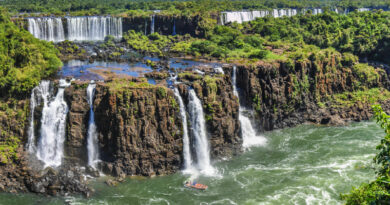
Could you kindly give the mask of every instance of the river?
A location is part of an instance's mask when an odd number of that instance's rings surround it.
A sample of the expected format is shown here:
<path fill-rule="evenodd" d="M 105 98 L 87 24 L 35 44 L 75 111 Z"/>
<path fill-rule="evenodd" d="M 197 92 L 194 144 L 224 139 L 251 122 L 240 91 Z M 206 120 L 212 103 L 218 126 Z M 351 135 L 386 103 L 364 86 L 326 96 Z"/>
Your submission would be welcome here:
<path fill-rule="evenodd" d="M 92 198 L 88 199 L 79 196 L 69 197 L 46 197 L 30 194 L 21 194 L 13 195 L 4 193 L 0 194 L 0 204 L 101 204 L 240 204 L 342 204 L 338 194 L 347 192 L 354 186 L 373 180 L 375 176 L 373 158 L 376 152 L 375 147 L 384 136 L 384 132 L 373 122 L 361 122 L 342 127 L 327 127 L 311 125 L 305 125 L 263 133 L 268 140 L 265 146 L 251 148 L 241 155 L 214 163 L 214 167 L 218 170 L 218 175 L 211 177 L 200 177 L 197 182 L 209 185 L 208 191 L 191 190 L 183 187 L 183 182 L 189 177 L 179 173 L 169 176 L 149 178 L 129 178 L 124 182 L 115 187 L 108 187 L 104 182 L 104 178 L 97 179 L 90 184 L 96 191 Z"/>

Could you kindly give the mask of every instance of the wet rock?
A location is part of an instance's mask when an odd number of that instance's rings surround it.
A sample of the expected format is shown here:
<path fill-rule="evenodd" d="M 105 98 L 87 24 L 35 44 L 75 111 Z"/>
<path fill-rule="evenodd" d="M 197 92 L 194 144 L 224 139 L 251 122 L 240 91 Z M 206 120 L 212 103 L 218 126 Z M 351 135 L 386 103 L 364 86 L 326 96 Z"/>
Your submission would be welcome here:
<path fill-rule="evenodd" d="M 117 186 L 118 184 L 118 182 L 114 180 L 110 179 L 106 180 L 105 183 L 109 186 Z"/>
<path fill-rule="evenodd" d="M 87 174 L 93 177 L 99 177 L 100 175 L 99 171 L 96 169 L 90 166 L 87 166 L 86 171 Z"/>

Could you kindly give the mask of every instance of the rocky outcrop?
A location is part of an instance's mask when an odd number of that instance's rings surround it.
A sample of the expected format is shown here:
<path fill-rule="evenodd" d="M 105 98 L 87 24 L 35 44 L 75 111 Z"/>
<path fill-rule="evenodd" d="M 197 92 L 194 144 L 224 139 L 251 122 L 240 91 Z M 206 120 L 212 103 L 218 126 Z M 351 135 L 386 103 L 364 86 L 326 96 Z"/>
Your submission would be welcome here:
<path fill-rule="evenodd" d="M 372 115 L 371 105 L 373 102 L 368 95 L 361 99 L 356 99 L 356 103 L 348 104 L 342 104 L 335 98 L 340 98 L 347 101 L 352 99 L 355 92 L 364 92 L 374 88 L 383 89 L 388 93 L 389 83 L 388 76 L 384 70 L 380 68 L 370 68 L 363 71 L 354 67 L 357 65 L 346 65 L 346 62 L 342 62 L 341 56 L 335 55 L 328 55 L 328 57 L 317 58 L 313 55 L 310 60 L 292 62 L 294 61 L 267 63 L 261 63 L 254 67 L 246 66 L 238 66 L 238 71 L 237 76 L 238 86 L 241 90 L 242 100 L 242 104 L 255 110 L 256 114 L 256 122 L 261 129 L 268 130 L 292 126 L 306 122 L 337 125 L 350 121 L 368 120 Z M 385 110 L 389 108 L 387 99 L 377 101 L 382 104 Z"/>
<path fill-rule="evenodd" d="M 179 108 L 172 90 L 165 87 L 148 85 L 142 86 L 142 82 L 134 82 L 130 80 L 123 80 L 119 82 L 97 83 L 94 108 L 99 144 L 99 148 L 102 162 L 101 167 L 105 173 L 116 176 L 131 175 L 142 175 L 147 176 L 171 174 L 181 169 L 182 163 L 182 123 L 179 112 Z M 203 103 L 207 121 L 207 125 L 212 152 L 212 157 L 215 159 L 240 153 L 242 141 L 240 135 L 240 126 L 238 122 L 238 100 L 233 94 L 230 82 L 230 76 L 211 78 L 207 77 L 195 82 L 186 82 L 193 86 Z M 86 142 L 89 108 L 86 97 L 87 82 L 76 82 L 65 90 L 65 98 L 69 107 L 67 123 L 66 158 L 82 165 L 86 164 Z M 179 86 L 183 97 L 187 101 L 187 87 L 183 85 Z"/>
<path fill-rule="evenodd" d="M 186 83 L 178 85 L 179 90 L 186 104 L 188 104 L 188 90 L 190 85 L 194 89 L 197 95 L 202 102 L 205 116 L 207 129 L 210 141 L 211 151 L 211 157 L 214 159 L 224 157 L 230 157 L 241 152 L 242 144 L 242 139 L 240 134 L 241 128 L 238 119 L 238 115 L 239 105 L 237 97 L 234 96 L 231 84 L 230 75 L 216 76 L 211 77 L 206 75 L 206 77 L 193 74 L 194 75 L 187 75 L 179 77 L 179 80 Z"/>
<path fill-rule="evenodd" d="M 103 170 L 115 176 L 120 176 L 121 174 L 132 175 L 144 175 L 146 176 L 168 174 L 180 169 L 182 160 L 182 151 L 181 122 L 179 116 L 179 111 L 172 91 L 162 87 L 140 88 L 135 88 L 116 90 L 102 85 L 98 85 L 96 90 L 95 111 L 95 119 L 99 134 L 99 138 L 101 158 L 105 163 L 103 163 Z"/>

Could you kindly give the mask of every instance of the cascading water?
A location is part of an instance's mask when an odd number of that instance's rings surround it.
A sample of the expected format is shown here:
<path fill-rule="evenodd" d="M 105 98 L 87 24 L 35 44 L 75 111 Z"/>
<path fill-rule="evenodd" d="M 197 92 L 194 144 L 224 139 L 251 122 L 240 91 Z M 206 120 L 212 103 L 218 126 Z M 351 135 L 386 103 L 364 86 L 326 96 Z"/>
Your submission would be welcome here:
<path fill-rule="evenodd" d="M 188 108 L 190 117 L 191 127 L 192 132 L 195 139 L 195 148 L 197 159 L 197 168 L 204 174 L 208 175 L 212 175 L 215 173 L 214 169 L 211 165 L 210 160 L 210 155 L 209 144 L 207 135 L 206 131 L 205 122 L 203 111 L 202 104 L 198 97 L 193 89 L 190 89 L 188 97 L 189 101 Z"/>
<path fill-rule="evenodd" d="M 87 99 L 90 106 L 90 115 L 89 119 L 88 136 L 87 140 L 88 160 L 88 165 L 96 169 L 96 166 L 99 160 L 98 143 L 96 128 L 96 124 L 95 123 L 93 107 L 94 97 L 96 86 L 95 82 L 91 81 L 87 88 Z"/>
<path fill-rule="evenodd" d="M 28 30 L 36 37 L 43 40 L 50 41 L 58 42 L 66 40 L 77 41 L 86 41 L 84 40 L 93 41 L 104 40 L 105 36 L 111 35 L 117 38 L 122 38 L 122 18 L 111 17 L 97 16 L 93 16 L 91 17 L 66 17 L 67 30 L 65 31 L 62 19 L 58 17 L 54 18 L 46 18 L 48 17 L 40 18 L 28 18 Z"/>
<path fill-rule="evenodd" d="M 111 35 L 117 38 L 122 37 L 122 18 L 108 17 L 95 16 L 93 17 L 67 17 L 68 37 L 67 39 L 73 41 L 83 41 L 87 40 L 92 41 L 104 40 L 105 36 Z"/>
<path fill-rule="evenodd" d="M 65 34 L 63 26 L 62 19 L 60 18 L 50 18 L 44 17 L 46 18 L 29 18 L 27 19 L 28 23 L 28 31 L 36 37 L 42 40 L 57 42 L 64 41 L 65 39 Z"/>
<path fill-rule="evenodd" d="M 173 30 L 172 28 L 173 32 L 172 30 L 172 36 L 175 36 L 176 34 L 176 27 L 175 18 L 173 21 Z"/>
<path fill-rule="evenodd" d="M 190 142 L 188 134 L 188 130 L 187 119 L 186 111 L 184 103 L 178 89 L 176 88 L 174 88 L 174 93 L 179 103 L 180 110 L 180 114 L 182 119 L 183 129 L 183 148 L 184 168 L 184 172 L 188 172 L 193 169 L 192 164 L 192 160 L 190 148 Z"/>
<path fill-rule="evenodd" d="M 29 153 L 34 153 L 36 150 L 35 139 L 34 114 L 36 106 L 40 105 L 42 100 L 46 103 L 46 101 L 49 97 L 50 93 L 50 81 L 42 80 L 39 85 L 32 90 L 32 92 L 30 100 L 30 124 L 28 132 L 28 141 L 27 146 Z"/>
<path fill-rule="evenodd" d="M 150 32 L 151 34 L 155 32 L 155 15 L 152 15 L 151 18 Z"/>
<path fill-rule="evenodd" d="M 298 10 L 296 9 L 274 9 L 270 11 L 266 10 L 254 11 L 226 11 L 221 13 L 221 20 L 220 20 L 222 25 L 233 22 L 241 23 L 254 20 L 257 18 L 261 18 L 266 17 L 271 15 L 275 18 L 277 18 L 285 16 L 290 17 L 294 16 L 298 14 Z M 322 9 L 320 8 L 314 8 L 310 9 L 304 8 L 305 9 L 301 9 L 299 13 L 304 14 L 309 10 L 311 10 L 314 15 L 323 13 Z"/>
<path fill-rule="evenodd" d="M 59 87 L 56 95 L 54 99 L 50 100 L 48 98 L 44 99 L 44 106 L 42 111 L 41 126 L 41 134 L 38 145 L 37 150 L 37 158 L 45 163 L 45 167 L 49 166 L 54 167 L 61 165 L 63 156 L 63 148 L 65 137 L 65 128 L 66 118 L 68 111 L 68 107 L 64 99 L 64 91 L 66 87 L 70 86 L 70 83 L 66 82 L 66 80 L 59 80 Z"/>
<path fill-rule="evenodd" d="M 240 105 L 239 110 L 239 120 L 241 125 L 241 129 L 243 140 L 243 147 L 246 149 L 253 146 L 260 146 L 265 145 L 267 141 L 265 137 L 257 135 L 256 136 L 256 132 L 252 126 L 251 120 L 246 116 L 244 114 L 245 111 Z M 236 66 L 234 66 L 233 69 L 232 75 L 233 91 L 234 95 L 238 97 L 239 99 L 239 95 L 236 84 Z"/>

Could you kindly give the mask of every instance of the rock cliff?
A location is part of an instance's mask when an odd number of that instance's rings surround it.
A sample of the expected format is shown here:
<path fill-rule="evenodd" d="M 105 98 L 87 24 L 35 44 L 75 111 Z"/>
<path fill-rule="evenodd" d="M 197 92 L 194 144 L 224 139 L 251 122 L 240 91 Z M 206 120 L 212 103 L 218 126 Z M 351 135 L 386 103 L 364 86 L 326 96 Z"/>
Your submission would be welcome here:
<path fill-rule="evenodd" d="M 241 90 L 242 100 L 242 104 L 255 110 L 256 114 L 256 122 L 261 129 L 268 130 L 292 126 L 306 122 L 310 122 L 320 124 L 327 124 L 340 125 L 347 121 L 355 121 L 368 120 L 372 115 L 371 105 L 374 103 L 381 103 L 385 110 L 389 110 L 388 102 L 389 96 L 389 79 L 386 71 L 381 68 L 376 68 L 363 64 L 351 64 L 343 61 L 344 58 L 338 54 L 328 54 L 328 56 L 314 56 L 304 61 L 294 61 L 267 63 L 261 63 L 255 66 L 238 66 L 237 80 L 238 86 Z"/>

